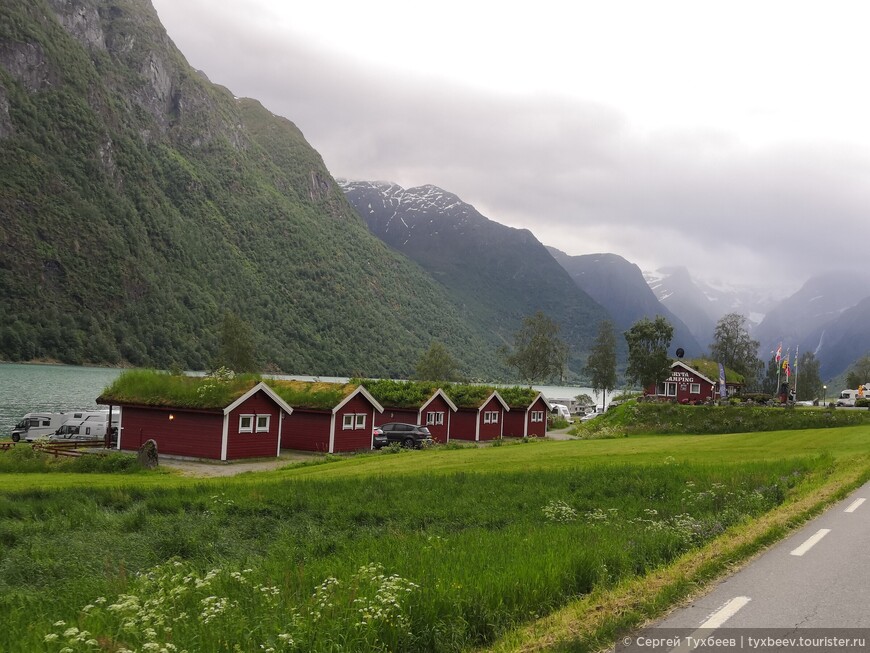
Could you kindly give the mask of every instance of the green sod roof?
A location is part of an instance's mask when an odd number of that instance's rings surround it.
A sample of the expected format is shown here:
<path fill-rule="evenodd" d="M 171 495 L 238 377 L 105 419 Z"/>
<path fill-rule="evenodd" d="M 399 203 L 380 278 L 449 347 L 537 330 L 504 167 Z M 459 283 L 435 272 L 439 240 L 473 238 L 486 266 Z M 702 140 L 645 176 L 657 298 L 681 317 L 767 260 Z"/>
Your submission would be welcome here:
<path fill-rule="evenodd" d="M 527 408 L 540 393 L 532 388 L 517 386 L 506 388 L 500 388 L 497 390 L 509 407 L 520 407 Z"/>
<path fill-rule="evenodd" d="M 419 408 L 441 387 L 448 385 L 431 382 L 407 381 L 399 381 L 387 379 L 353 379 L 352 382 L 361 384 L 382 406 L 386 407 L 412 409 Z"/>
<path fill-rule="evenodd" d="M 719 381 L 719 368 L 717 362 L 707 359 L 702 359 L 698 358 L 690 361 L 685 361 L 685 364 L 699 372 L 714 382 Z M 744 377 L 727 367 L 725 369 L 726 383 L 733 383 L 744 384 Z"/>

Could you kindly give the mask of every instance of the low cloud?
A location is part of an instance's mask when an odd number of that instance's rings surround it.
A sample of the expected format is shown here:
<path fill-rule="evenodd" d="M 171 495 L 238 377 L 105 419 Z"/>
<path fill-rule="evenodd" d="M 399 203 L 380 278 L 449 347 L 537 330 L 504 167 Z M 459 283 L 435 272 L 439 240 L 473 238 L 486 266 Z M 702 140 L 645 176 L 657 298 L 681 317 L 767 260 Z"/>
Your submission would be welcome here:
<path fill-rule="evenodd" d="M 808 276 L 864 259 L 870 227 L 865 208 L 870 205 L 870 158 L 847 147 L 806 144 L 761 150 L 744 147 L 735 135 L 719 132 L 639 133 L 616 108 L 554 96 L 497 95 L 432 77 L 418 77 L 395 71 L 373 70 L 268 30 L 255 36 L 234 27 L 236 16 L 203 3 L 201 13 L 195 5 L 174 9 L 172 24 L 189 24 L 188 31 L 170 32 L 193 65 L 237 94 L 253 97 L 299 126 L 336 177 L 393 181 L 407 187 L 431 183 L 454 193 L 493 220 L 531 230 L 540 240 L 572 254 L 614 252 L 646 269 L 669 265 L 686 265 L 693 275 L 796 289 Z M 221 41 L 213 34 L 233 36 Z"/>

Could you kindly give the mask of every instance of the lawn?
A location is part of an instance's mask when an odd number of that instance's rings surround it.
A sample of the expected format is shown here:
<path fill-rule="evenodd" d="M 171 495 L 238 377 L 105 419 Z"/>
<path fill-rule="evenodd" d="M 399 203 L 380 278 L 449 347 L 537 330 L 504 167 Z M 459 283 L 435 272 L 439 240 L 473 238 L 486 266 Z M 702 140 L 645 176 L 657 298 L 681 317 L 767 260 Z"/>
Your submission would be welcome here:
<path fill-rule="evenodd" d="M 218 480 L 200 481 L 163 474 L 3 474 L 0 478 L 0 608 L 5 616 L 0 642 L 2 651 L 234 651 L 369 651 L 373 650 L 456 651 L 492 645 L 513 631 L 585 597 L 613 590 L 667 568 L 720 537 L 806 495 L 846 467 L 866 468 L 870 430 L 866 426 L 834 429 L 706 436 L 635 437 L 612 440 L 524 443 L 483 448 L 370 455 Z"/>

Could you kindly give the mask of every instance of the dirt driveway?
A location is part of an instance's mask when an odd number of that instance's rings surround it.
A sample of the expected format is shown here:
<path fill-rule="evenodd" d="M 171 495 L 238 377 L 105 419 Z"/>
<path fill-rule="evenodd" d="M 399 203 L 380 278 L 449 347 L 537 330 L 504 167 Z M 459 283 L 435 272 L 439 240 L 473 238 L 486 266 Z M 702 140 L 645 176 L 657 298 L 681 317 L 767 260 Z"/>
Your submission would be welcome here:
<path fill-rule="evenodd" d="M 293 453 L 282 453 L 279 458 L 269 459 L 261 459 L 254 461 L 236 461 L 232 462 L 204 461 L 172 458 L 163 456 L 159 457 L 159 466 L 177 471 L 185 476 L 209 478 L 215 477 L 232 476 L 247 472 L 267 471 L 277 469 L 294 463 L 318 459 L 324 454 L 295 452 Z"/>

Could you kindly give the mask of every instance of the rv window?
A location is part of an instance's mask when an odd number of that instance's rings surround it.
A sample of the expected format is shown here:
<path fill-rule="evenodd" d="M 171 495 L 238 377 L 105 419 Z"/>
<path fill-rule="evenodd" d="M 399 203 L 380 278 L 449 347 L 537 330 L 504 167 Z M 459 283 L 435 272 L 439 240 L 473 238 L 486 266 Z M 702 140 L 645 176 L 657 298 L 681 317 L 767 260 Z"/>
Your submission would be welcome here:
<path fill-rule="evenodd" d="M 42 426 L 46 427 L 50 426 L 50 420 L 43 420 L 42 422 Z M 38 425 L 38 421 L 34 421 L 34 424 L 32 425 L 36 426 Z"/>

